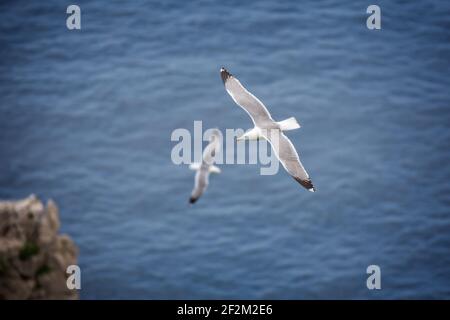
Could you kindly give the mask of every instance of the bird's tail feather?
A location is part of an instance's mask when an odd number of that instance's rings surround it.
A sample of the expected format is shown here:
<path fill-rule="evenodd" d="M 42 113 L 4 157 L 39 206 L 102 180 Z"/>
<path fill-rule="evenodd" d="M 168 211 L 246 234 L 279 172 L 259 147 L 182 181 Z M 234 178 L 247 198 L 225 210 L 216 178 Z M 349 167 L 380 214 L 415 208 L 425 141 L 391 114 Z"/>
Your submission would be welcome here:
<path fill-rule="evenodd" d="M 221 173 L 221 169 L 214 165 L 211 165 L 209 168 L 209 172 L 212 173 Z"/>
<path fill-rule="evenodd" d="M 295 117 L 291 117 L 282 121 L 277 122 L 280 127 L 281 130 L 284 131 L 292 130 L 300 128 L 300 126 Z"/>
<path fill-rule="evenodd" d="M 195 171 L 200 169 L 201 165 L 201 163 L 192 163 L 189 165 L 189 169 L 193 170 Z"/>

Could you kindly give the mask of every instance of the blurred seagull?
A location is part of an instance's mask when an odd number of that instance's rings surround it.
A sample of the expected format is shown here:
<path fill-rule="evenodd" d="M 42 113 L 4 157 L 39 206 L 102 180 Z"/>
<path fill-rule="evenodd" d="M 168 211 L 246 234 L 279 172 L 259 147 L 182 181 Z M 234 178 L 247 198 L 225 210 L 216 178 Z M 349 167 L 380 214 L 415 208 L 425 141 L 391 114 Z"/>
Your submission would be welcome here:
<path fill-rule="evenodd" d="M 194 163 L 190 164 L 189 169 L 197 171 L 195 177 L 195 185 L 190 197 L 189 201 L 191 204 L 195 203 L 204 192 L 208 186 L 210 173 L 221 173 L 221 169 L 214 165 L 215 156 L 218 152 L 220 148 L 220 137 L 221 135 L 219 129 L 213 129 L 209 140 L 210 142 L 204 150 L 201 163 Z"/>
<path fill-rule="evenodd" d="M 261 101 L 248 91 L 244 87 L 237 79 L 224 68 L 220 68 L 220 73 L 226 90 L 235 102 L 249 114 L 254 124 L 254 128 L 248 131 L 236 140 L 242 140 L 246 139 L 253 140 L 260 138 L 266 139 L 271 145 L 277 157 L 280 161 L 285 169 L 294 179 L 311 192 L 316 191 L 308 174 L 300 162 L 298 154 L 291 141 L 284 135 L 283 131 L 291 130 L 301 128 L 294 116 L 279 122 L 274 121 L 267 109 Z"/>

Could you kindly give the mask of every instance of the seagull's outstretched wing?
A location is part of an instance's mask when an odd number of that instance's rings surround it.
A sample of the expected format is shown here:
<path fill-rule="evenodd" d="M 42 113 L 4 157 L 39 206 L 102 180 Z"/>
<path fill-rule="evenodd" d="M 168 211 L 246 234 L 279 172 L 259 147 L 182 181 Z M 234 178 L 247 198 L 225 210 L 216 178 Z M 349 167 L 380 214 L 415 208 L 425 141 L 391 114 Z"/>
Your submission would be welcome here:
<path fill-rule="evenodd" d="M 220 132 L 217 131 L 219 130 L 214 130 L 210 138 L 210 142 L 205 148 L 203 152 L 202 158 L 202 162 L 208 165 L 213 165 L 216 155 L 218 152 L 220 148 L 221 143 L 220 138 Z"/>
<path fill-rule="evenodd" d="M 235 102 L 249 114 L 253 121 L 255 125 L 261 128 L 265 128 L 274 127 L 274 121 L 271 116 L 267 109 L 261 101 L 248 91 L 245 88 L 237 79 L 224 68 L 221 68 L 220 73 L 225 86 L 226 90 Z"/>
<path fill-rule="evenodd" d="M 310 178 L 308 174 L 301 163 L 297 152 L 295 148 L 289 138 L 284 135 L 282 131 L 273 129 L 275 130 L 270 130 L 269 134 L 264 137 L 268 140 L 281 163 L 288 173 L 298 182 L 304 187 L 310 191 L 315 193 L 315 189 Z"/>
<path fill-rule="evenodd" d="M 220 148 L 221 143 L 220 136 L 220 131 L 214 129 L 210 138 L 210 142 L 203 151 L 202 160 L 202 164 L 197 164 L 191 167 L 197 170 L 195 178 L 195 185 L 190 197 L 189 201 L 191 204 L 196 202 L 201 195 L 203 194 L 207 187 L 209 182 L 209 174 L 212 172 L 216 173 L 220 173 L 220 169 L 214 166 L 215 157 Z"/>
<path fill-rule="evenodd" d="M 208 166 L 202 165 L 196 173 L 195 180 L 195 185 L 190 197 L 189 201 L 191 204 L 196 202 L 206 189 L 208 185 L 209 179 L 209 170 Z"/>

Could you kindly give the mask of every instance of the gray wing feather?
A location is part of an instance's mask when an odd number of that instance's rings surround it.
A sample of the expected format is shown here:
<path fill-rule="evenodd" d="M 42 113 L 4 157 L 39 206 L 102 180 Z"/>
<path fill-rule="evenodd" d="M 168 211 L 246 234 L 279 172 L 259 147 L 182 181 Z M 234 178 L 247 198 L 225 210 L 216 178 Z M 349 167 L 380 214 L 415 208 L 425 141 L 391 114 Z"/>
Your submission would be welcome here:
<path fill-rule="evenodd" d="M 211 142 L 207 145 L 203 152 L 202 158 L 202 162 L 205 164 L 211 165 L 214 163 L 215 157 L 219 150 L 220 146 L 220 142 L 219 137 L 215 136 Z"/>
<path fill-rule="evenodd" d="M 197 172 L 196 171 L 195 181 L 195 185 L 190 198 L 190 203 L 193 203 L 197 201 L 199 197 L 203 194 L 207 187 L 209 182 L 209 167 L 204 165 L 203 164 Z"/>
<path fill-rule="evenodd" d="M 209 182 L 209 171 L 210 167 L 214 164 L 215 157 L 218 150 L 220 146 L 220 141 L 218 133 L 214 133 L 212 137 L 212 141 L 207 145 L 203 153 L 202 158 L 202 163 L 199 169 L 196 173 L 195 180 L 195 185 L 190 198 L 190 203 L 193 203 L 197 201 L 199 197 L 203 194 L 207 187 Z"/>
<path fill-rule="evenodd" d="M 310 178 L 308 174 L 304 168 L 299 158 L 299 156 L 295 148 L 289 138 L 285 136 L 283 132 L 279 130 L 270 130 L 270 134 L 264 135 L 271 145 L 277 157 L 280 161 L 288 173 L 298 182 L 307 189 L 311 191 L 315 191 L 314 187 Z"/>
<path fill-rule="evenodd" d="M 222 79 L 224 83 L 226 90 L 235 102 L 237 104 L 247 112 L 252 119 L 255 125 L 261 128 L 265 128 L 274 127 L 275 123 L 267 109 L 263 103 L 246 89 L 240 82 L 240 81 L 227 71 L 227 70 L 223 68 L 220 70 Z"/>

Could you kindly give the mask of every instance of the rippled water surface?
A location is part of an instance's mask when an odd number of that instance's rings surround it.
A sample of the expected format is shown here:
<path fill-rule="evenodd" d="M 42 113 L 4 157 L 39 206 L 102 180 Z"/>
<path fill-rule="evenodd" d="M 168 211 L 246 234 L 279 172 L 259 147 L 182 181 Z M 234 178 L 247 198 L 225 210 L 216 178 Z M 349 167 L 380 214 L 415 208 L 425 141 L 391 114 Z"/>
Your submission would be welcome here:
<path fill-rule="evenodd" d="M 82 299 L 106 298 L 351 298 L 355 299 L 404 298 L 450 298 L 450 105 L 450 5 L 448 1 L 377 1 L 382 10 L 382 30 L 370 32 L 366 27 L 368 1 L 259 1 L 252 4 L 241 1 L 81 1 L 82 31 L 66 30 L 66 3 L 58 1 L 5 1 L 0 4 L 0 198 L 21 198 L 33 192 L 45 199 L 54 198 L 60 207 L 62 231 L 71 235 L 79 246 L 82 275 Z M 226 95 L 218 71 L 223 64 L 268 106 L 277 121 L 295 115 L 303 128 L 288 133 L 318 189 L 315 194 L 305 191 L 282 170 L 275 176 L 259 176 L 259 165 L 222 165 L 222 174 L 212 177 L 206 194 L 192 208 L 186 203 L 193 184 L 193 172 L 171 162 L 171 132 L 178 127 L 193 130 L 193 121 L 203 119 L 203 128 L 251 128 L 250 118 Z M 382 267 L 382 291 L 369 291 L 366 287 L 366 267 L 374 263 Z"/>

